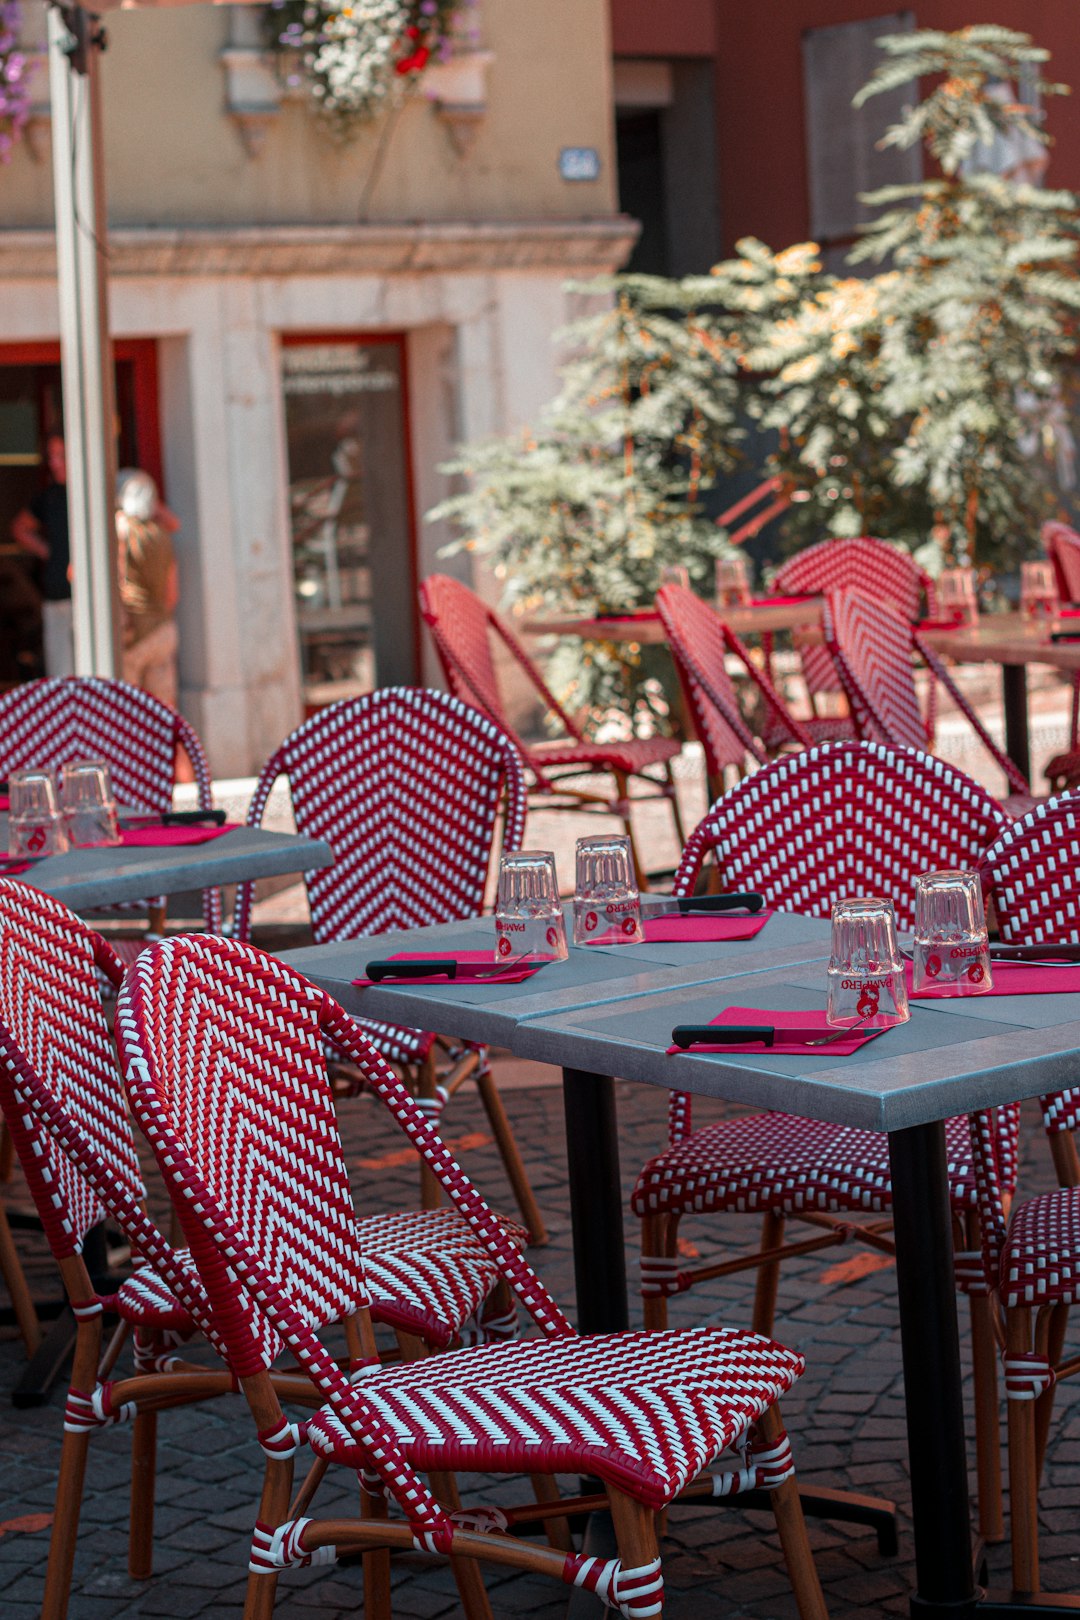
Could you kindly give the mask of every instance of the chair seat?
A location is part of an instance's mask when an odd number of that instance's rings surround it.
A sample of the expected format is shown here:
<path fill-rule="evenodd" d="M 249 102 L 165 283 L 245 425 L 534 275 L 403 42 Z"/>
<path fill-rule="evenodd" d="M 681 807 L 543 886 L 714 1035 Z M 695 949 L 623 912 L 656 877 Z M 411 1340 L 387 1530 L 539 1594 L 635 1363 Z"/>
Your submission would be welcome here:
<path fill-rule="evenodd" d="M 1080 785 L 1080 750 L 1069 750 L 1053 757 L 1047 764 L 1043 773 L 1055 792 L 1065 791 Z"/>
<path fill-rule="evenodd" d="M 440 1350 L 459 1338 L 477 1316 L 501 1276 L 497 1266 L 458 1211 L 446 1208 L 375 1215 L 358 1220 L 366 1277 L 372 1297 L 372 1317 L 379 1323 L 417 1335 Z M 150 1269 L 140 1269 L 123 1283 L 114 1300 L 120 1318 L 147 1331 L 195 1332 L 194 1322 L 167 1285 Z M 188 1250 L 177 1250 L 173 1256 L 190 1280 L 192 1291 L 202 1295 L 202 1287 Z M 529 1236 L 518 1224 L 502 1221 L 509 1237 L 523 1250 Z M 500 1329 L 512 1332 L 512 1323 Z"/>
<path fill-rule="evenodd" d="M 593 1338 L 565 1337 L 484 1347 L 401 1366 L 365 1369 L 355 1383 L 397 1439 L 410 1463 L 419 1470 L 593 1473 L 654 1509 L 666 1505 L 702 1469 L 736 1441 L 804 1371 L 800 1354 L 753 1333 L 702 1328 L 683 1332 L 632 1332 Z M 363 1452 L 331 1409 L 323 1408 L 312 1420 L 308 1437 L 316 1453 L 352 1467 L 364 1466 Z"/>
<path fill-rule="evenodd" d="M 1069 1187 L 1056 1189 L 1028 1200 L 1014 1208 L 1001 1260 L 1000 1281 L 1001 1298 L 1007 1306 L 1075 1303 L 1080 1297 L 1080 1188 Z"/>
<path fill-rule="evenodd" d="M 356 1022 L 383 1058 L 390 1063 L 419 1063 L 425 1059 L 435 1039 L 435 1034 L 358 1017 Z"/>
<path fill-rule="evenodd" d="M 854 723 L 849 716 L 837 716 L 800 718 L 799 723 L 808 734 L 813 744 L 853 740 L 856 735 Z M 794 741 L 790 730 L 776 718 L 762 727 L 761 740 L 770 753 Z"/>
<path fill-rule="evenodd" d="M 629 774 L 638 774 L 648 767 L 663 764 L 677 756 L 682 748 L 678 740 L 667 738 L 633 739 L 605 744 L 571 738 L 560 739 L 528 745 L 526 761 L 543 769 L 561 765 L 579 765 L 585 768 L 621 770 Z"/>
<path fill-rule="evenodd" d="M 886 1212 L 892 1207 L 887 1135 L 772 1112 L 738 1118 L 703 1127 L 649 1161 L 641 1171 L 630 1202 L 639 1217 L 651 1213 L 809 1211 L 829 1213 Z M 955 1207 L 975 1207 L 976 1189 L 967 1120 L 963 1116 L 945 1122 L 951 1199 Z"/>

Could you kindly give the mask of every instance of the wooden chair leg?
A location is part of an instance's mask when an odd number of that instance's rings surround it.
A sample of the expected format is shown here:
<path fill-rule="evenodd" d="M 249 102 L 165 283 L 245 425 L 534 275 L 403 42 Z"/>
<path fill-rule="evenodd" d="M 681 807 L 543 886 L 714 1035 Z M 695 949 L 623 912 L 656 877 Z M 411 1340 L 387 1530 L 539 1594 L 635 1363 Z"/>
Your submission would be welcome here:
<path fill-rule="evenodd" d="M 364 1591 L 364 1620 L 392 1620 L 392 1601 L 390 1548 L 373 1548 L 365 1551 L 362 1556 Z M 361 1488 L 361 1518 L 366 1519 L 383 1519 L 389 1517 L 385 1499 L 380 1495 L 370 1495 Z"/>
<path fill-rule="evenodd" d="M 130 1525 L 129 1534 L 129 1573 L 132 1579 L 145 1580 L 151 1578 L 153 1565 L 153 1531 L 155 1500 L 156 1464 L 157 1412 L 143 1411 L 136 1414 L 133 1425 Z"/>
<path fill-rule="evenodd" d="M 434 1047 L 414 1070 L 414 1093 L 418 1099 L 433 1100 L 437 1097 L 437 1078 L 434 1049 Z M 442 1200 L 442 1189 L 440 1183 L 426 1163 L 421 1162 L 420 1173 L 420 1196 L 422 1209 L 438 1209 Z"/>
<path fill-rule="evenodd" d="M 157 905 L 148 906 L 148 935 L 150 939 L 164 937 L 166 931 L 167 911 L 167 901 Z"/>
<path fill-rule="evenodd" d="M 0 1181 L 5 1183 L 11 1180 L 14 1166 L 14 1144 L 6 1125 L 0 1122 Z"/>
<path fill-rule="evenodd" d="M 655 1514 L 639 1502 L 610 1487 L 608 1495 L 616 1537 L 619 1558 L 625 1570 L 638 1569 L 649 1565 L 659 1556 Z"/>
<path fill-rule="evenodd" d="M 686 838 L 678 797 L 676 781 L 672 761 L 665 762 L 665 773 L 667 781 L 671 789 L 671 805 L 674 824 L 680 852 L 685 848 Z"/>
<path fill-rule="evenodd" d="M 643 1264 L 647 1259 L 663 1257 L 667 1252 L 667 1217 L 660 1214 L 650 1214 L 642 1217 L 641 1234 L 641 1254 Z M 664 1331 L 668 1325 L 668 1312 L 667 1295 L 649 1294 L 643 1292 L 642 1299 L 644 1326 L 649 1331 Z"/>
<path fill-rule="evenodd" d="M 288 1515 L 292 1490 L 293 1462 L 291 1458 L 286 1460 L 266 1458 L 263 1486 L 257 1518 L 263 1523 L 275 1527 L 283 1523 Z M 276 1572 L 258 1573 L 253 1572 L 248 1575 L 243 1620 L 272 1620 L 278 1578 Z"/>
<path fill-rule="evenodd" d="M 488 1071 L 477 1074 L 476 1079 L 481 1099 L 524 1223 L 530 1234 L 533 1246 L 542 1246 L 548 1242 L 547 1229 L 530 1183 L 494 1076 Z"/>
<path fill-rule="evenodd" d="M 459 1556 L 449 1559 L 466 1620 L 494 1620 L 483 1578 L 479 1560 Z M 451 1473 L 436 1472 L 429 1475 L 432 1491 L 441 1504 L 452 1511 L 459 1509 L 461 1504 L 455 1478 Z M 366 1614 L 365 1620 L 371 1620 Z"/>
<path fill-rule="evenodd" d="M 1010 1399 L 1007 1404 L 1009 1477 L 1013 1588 L 1018 1593 L 1029 1594 L 1039 1591 L 1039 1567 L 1034 1402 Z M 1031 1312 L 1029 1308 L 1013 1308 L 1006 1312 L 1006 1355 L 1025 1355 L 1032 1350 Z"/>
<path fill-rule="evenodd" d="M 769 1494 L 790 1580 L 801 1620 L 829 1620 L 807 1533 L 796 1478 L 792 1476 Z M 764 1415 L 756 1427 L 766 1443 L 775 1442 L 784 1427 L 778 1406 L 774 1404 Z"/>
<path fill-rule="evenodd" d="M 569 1521 L 565 1518 L 552 1517 L 544 1520 L 544 1530 L 549 1546 L 568 1553 L 574 1550 Z M 543 1504 L 560 1501 L 560 1494 L 555 1479 L 548 1475 L 531 1475 L 530 1479 L 534 1495 L 538 1503 Z"/>
<path fill-rule="evenodd" d="M 41 1615 L 41 1620 L 65 1620 L 67 1616 L 87 1458 L 91 1431 L 64 1432 L 63 1437 Z M 99 1316 L 78 1322 L 72 1372 L 71 1388 L 88 1392 L 94 1389 L 101 1342 L 101 1320 Z"/>
<path fill-rule="evenodd" d="M 1072 1187 L 1080 1185 L 1080 1158 L 1072 1131 L 1065 1131 L 1050 1135 L 1049 1140 L 1051 1154 L 1060 1187 Z"/>
<path fill-rule="evenodd" d="M 760 1265 L 758 1272 L 752 1321 L 753 1331 L 771 1337 L 774 1323 L 780 1271 L 780 1261 L 774 1260 Z M 779 1211 L 767 1211 L 763 1219 L 760 1245 L 762 1250 L 769 1250 L 780 1246 L 784 1238 L 785 1216 Z"/>
<path fill-rule="evenodd" d="M 647 892 L 649 887 L 646 871 L 641 859 L 634 831 L 630 807 L 629 779 L 626 773 L 614 769 L 612 773 L 615 779 L 618 799 L 625 807 L 623 811 L 619 812 L 625 832 L 630 842 L 630 848 L 636 884 L 641 892 Z"/>
<path fill-rule="evenodd" d="M 1005 1535 L 1003 1512 L 1000 1443 L 1000 1413 L 997 1366 L 998 1350 L 994 1328 L 993 1303 L 987 1296 L 973 1294 L 968 1298 L 971 1331 L 978 1496 L 978 1514 L 979 1532 L 985 1543 L 1000 1543 Z M 965 1242 L 968 1249 L 978 1251 L 981 1243 L 977 1217 L 972 1213 L 966 1224 Z"/>
<path fill-rule="evenodd" d="M 34 1354 L 41 1340 L 41 1330 L 34 1304 L 5 1211 L 0 1205 L 0 1272 L 5 1282 L 21 1337 L 28 1358 Z"/>
<path fill-rule="evenodd" d="M 1035 1404 L 1036 1482 L 1041 1482 L 1054 1404 L 1055 1389 L 1053 1385 Z M 1048 1328 L 1046 1352 L 1051 1365 L 1056 1367 L 1061 1362 L 1069 1317 L 1069 1307 L 1060 1304 L 1051 1310 Z"/>

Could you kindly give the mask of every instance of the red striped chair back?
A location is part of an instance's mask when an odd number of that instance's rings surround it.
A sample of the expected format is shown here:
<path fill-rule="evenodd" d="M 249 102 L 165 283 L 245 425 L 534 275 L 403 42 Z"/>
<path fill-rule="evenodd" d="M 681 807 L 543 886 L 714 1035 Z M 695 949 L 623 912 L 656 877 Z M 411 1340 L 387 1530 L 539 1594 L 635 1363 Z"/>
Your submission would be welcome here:
<path fill-rule="evenodd" d="M 468 918 L 480 914 L 493 852 L 519 849 L 524 834 L 526 797 L 523 769 L 514 741 L 489 718 L 448 693 L 412 688 L 387 688 L 322 709 L 287 737 L 263 768 L 248 812 L 248 825 L 259 826 L 276 779 L 287 776 L 298 830 L 330 844 L 336 857 L 332 867 L 306 875 L 306 882 L 315 941 L 324 942 Z M 248 937 L 253 887 L 249 883 L 238 894 L 236 933 Z"/>
<path fill-rule="evenodd" d="M 823 745 L 779 758 L 734 787 L 710 809 L 687 843 L 674 885 L 675 895 L 691 895 L 706 856 L 713 853 L 724 889 L 759 892 L 769 905 L 827 918 L 836 899 L 853 894 L 880 894 L 893 902 L 900 928 L 913 927 L 915 877 L 931 869 L 973 866 L 1008 824 L 1007 817 L 984 787 L 921 749 L 891 748 L 870 742 Z"/>

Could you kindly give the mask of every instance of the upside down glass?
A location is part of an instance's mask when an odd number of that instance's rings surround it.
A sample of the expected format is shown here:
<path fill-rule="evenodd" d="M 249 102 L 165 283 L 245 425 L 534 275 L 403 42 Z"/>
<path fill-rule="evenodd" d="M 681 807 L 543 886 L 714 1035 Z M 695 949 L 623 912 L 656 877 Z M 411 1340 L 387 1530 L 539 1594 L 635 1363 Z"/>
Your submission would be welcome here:
<path fill-rule="evenodd" d="M 503 856 L 500 862 L 495 916 L 496 934 L 496 959 L 502 963 L 525 958 L 532 960 L 564 960 L 568 955 L 565 924 L 559 896 L 554 854 L 546 851 L 521 851 Z"/>
<path fill-rule="evenodd" d="M 962 624 L 977 626 L 979 619 L 979 610 L 975 570 L 971 568 L 944 569 L 937 581 L 937 599 L 943 617 L 957 616 Z"/>
<path fill-rule="evenodd" d="M 60 796 L 66 832 L 72 846 L 120 845 L 121 841 L 116 804 L 108 764 L 102 760 L 74 761 L 64 766 L 61 775 Z"/>
<path fill-rule="evenodd" d="M 629 837 L 620 835 L 580 838 L 576 847 L 576 875 L 573 935 L 574 945 L 605 944 L 637 944 L 643 942 L 639 893 L 635 879 Z"/>
<path fill-rule="evenodd" d="M 903 966 L 897 939 L 894 908 L 890 902 L 881 898 L 871 897 L 836 901 L 832 909 L 832 946 L 828 969 L 827 1023 L 832 1026 L 878 1029 L 905 1022 L 910 1016 Z"/>
<path fill-rule="evenodd" d="M 985 912 L 978 873 L 967 871 L 940 871 L 922 875 L 916 880 L 913 979 L 914 991 L 931 990 L 937 996 L 982 995 L 993 988 Z"/>
<path fill-rule="evenodd" d="M 1053 566 L 1049 561 L 1034 561 L 1021 563 L 1021 611 L 1024 618 L 1033 621 L 1047 620 L 1054 617 L 1059 605 L 1059 600 Z"/>
<path fill-rule="evenodd" d="M 66 852 L 69 846 L 67 836 L 57 801 L 55 780 L 52 771 L 45 769 L 29 769 L 11 772 L 9 780 L 9 853 L 12 857 L 41 857 Z"/>
<path fill-rule="evenodd" d="M 750 605 L 751 595 L 747 565 L 742 557 L 719 558 L 716 563 L 716 598 L 718 607 L 745 606 Z"/>

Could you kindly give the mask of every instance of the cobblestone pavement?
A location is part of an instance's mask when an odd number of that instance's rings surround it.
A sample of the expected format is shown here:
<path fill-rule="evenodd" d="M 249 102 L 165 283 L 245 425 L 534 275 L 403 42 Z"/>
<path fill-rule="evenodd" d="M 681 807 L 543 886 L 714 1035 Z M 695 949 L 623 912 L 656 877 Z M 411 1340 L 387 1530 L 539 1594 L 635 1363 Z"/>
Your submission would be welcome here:
<path fill-rule="evenodd" d="M 793 1263 L 782 1280 L 777 1336 L 805 1351 L 809 1370 L 784 1407 L 802 1479 L 895 1497 L 900 1509 L 901 1554 L 882 1558 L 872 1535 L 856 1527 L 819 1522 L 810 1530 L 832 1620 L 906 1612 L 911 1569 L 902 1387 L 892 1267 L 853 1245 Z M 135 1584 L 126 1572 L 127 1436 L 122 1427 L 99 1435 L 92 1442 L 70 1620 L 128 1620 L 132 1617 L 238 1617 L 241 1611 L 248 1540 L 254 1518 L 261 1462 L 241 1403 L 226 1400 L 215 1407 L 166 1414 L 161 1422 L 154 1579 Z M 777 1543 L 766 1515 L 712 1506 L 672 1511 L 663 1548 L 670 1620 L 720 1614 L 733 1620 L 793 1620 L 795 1613 Z M 0 1342 L 0 1610 L 5 1620 L 32 1620 L 40 1597 L 61 1419 L 62 1391 L 42 1409 L 15 1411 L 3 1397 L 21 1372 L 21 1349 L 8 1333 Z M 511 1117 L 550 1226 L 550 1243 L 532 1257 L 559 1300 L 574 1309 L 561 1098 L 549 1072 L 504 1060 L 498 1065 Z M 1066 1384 L 1060 1394 L 1042 1506 L 1047 1589 L 1080 1586 L 1080 1539 L 1075 1508 L 1080 1472 L 1078 1388 Z M 412 1201 L 416 1176 L 402 1137 L 370 1099 L 342 1105 L 344 1134 L 360 1209 Z M 291 1572 L 280 1581 L 277 1614 L 353 1620 L 362 1603 L 358 1568 Z M 445 1133 L 478 1185 L 506 1208 L 509 1195 L 476 1098 L 471 1091 L 456 1098 L 444 1121 Z M 410 1557 L 395 1564 L 395 1614 L 426 1619 L 461 1612 L 447 1569 Z M 627 1190 L 638 1164 L 664 1140 L 664 1098 L 647 1087 L 619 1087 L 620 1133 Z M 748 1274 L 705 1286 L 675 1302 L 673 1323 L 748 1323 L 752 1282 Z M 535 1578 L 489 1571 L 486 1575 L 495 1616 L 564 1614 L 565 1589 Z M 1025 1112 L 1024 1193 L 1050 1185 L 1049 1156 L 1033 1110 Z M 329 1481 L 316 1508 L 352 1512 L 355 1489 L 343 1472 Z M 511 1481 L 471 1480 L 465 1500 L 514 1499 Z M 35 1291 L 53 1292 L 47 1257 L 38 1247 L 31 1255 Z M 751 1240 L 751 1222 L 734 1217 L 722 1229 L 730 1250 Z M 705 1248 L 721 1225 L 703 1221 L 685 1225 L 685 1241 Z M 992 1569 L 1005 1576 L 1006 1549 L 992 1550 Z M 634 1261 L 637 1234 L 627 1218 L 627 1248 Z M 696 1103 L 699 1123 L 721 1110 Z"/>

